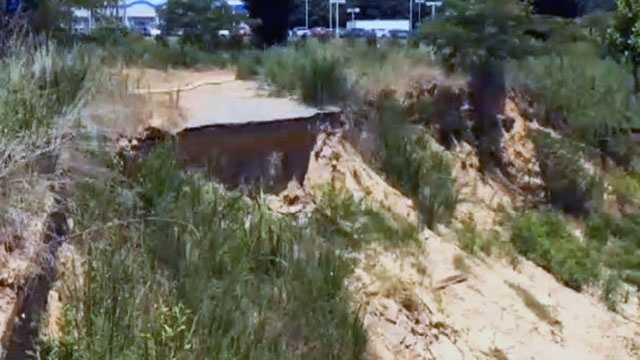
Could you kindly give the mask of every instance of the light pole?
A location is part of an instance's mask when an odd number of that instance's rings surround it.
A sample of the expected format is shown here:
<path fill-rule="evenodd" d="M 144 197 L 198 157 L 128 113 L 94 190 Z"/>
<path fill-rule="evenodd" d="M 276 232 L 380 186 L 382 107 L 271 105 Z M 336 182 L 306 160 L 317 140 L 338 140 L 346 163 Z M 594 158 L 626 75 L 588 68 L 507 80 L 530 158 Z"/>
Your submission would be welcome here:
<path fill-rule="evenodd" d="M 352 22 L 355 21 L 355 16 L 360 12 L 360 8 L 356 8 L 358 7 L 354 8 L 349 8 L 347 9 L 347 13 L 350 13 L 352 17 Z"/>
<path fill-rule="evenodd" d="M 309 0 L 306 0 L 305 5 L 305 25 L 306 29 L 309 29 Z"/>
<path fill-rule="evenodd" d="M 436 13 L 436 7 L 438 7 L 442 6 L 442 1 L 427 1 L 426 4 L 427 6 L 431 6 L 431 16 L 432 20 L 435 19 Z"/>
<path fill-rule="evenodd" d="M 335 10 L 336 14 L 335 34 L 336 38 L 339 38 L 339 7 L 341 4 L 344 5 L 346 4 L 346 0 L 330 0 L 330 4 L 334 4 L 335 2 L 336 8 Z"/>
<path fill-rule="evenodd" d="M 424 5 L 425 1 L 426 0 L 415 0 L 416 4 L 418 4 L 418 23 L 421 23 L 422 18 L 421 13 L 421 8 L 423 3 Z"/>

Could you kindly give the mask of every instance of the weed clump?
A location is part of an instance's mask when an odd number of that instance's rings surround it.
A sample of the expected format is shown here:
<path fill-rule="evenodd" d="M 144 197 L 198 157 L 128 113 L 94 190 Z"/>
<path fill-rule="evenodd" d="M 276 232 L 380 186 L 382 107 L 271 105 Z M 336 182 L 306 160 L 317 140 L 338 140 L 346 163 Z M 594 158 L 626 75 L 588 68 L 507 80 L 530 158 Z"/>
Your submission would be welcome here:
<path fill-rule="evenodd" d="M 535 212 L 531 211 L 523 214 L 514 220 L 511 239 L 518 251 L 524 256 L 551 273 L 564 284 L 579 291 L 585 286 L 593 283 L 599 278 L 600 266 L 597 256 L 574 235 L 569 230 L 559 214 L 549 211 Z"/>

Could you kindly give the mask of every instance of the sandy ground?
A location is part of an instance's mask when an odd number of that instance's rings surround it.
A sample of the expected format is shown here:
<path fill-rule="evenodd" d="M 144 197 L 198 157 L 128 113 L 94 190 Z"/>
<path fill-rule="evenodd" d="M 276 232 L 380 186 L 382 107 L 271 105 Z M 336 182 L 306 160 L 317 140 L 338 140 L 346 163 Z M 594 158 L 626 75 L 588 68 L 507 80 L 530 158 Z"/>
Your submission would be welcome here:
<path fill-rule="evenodd" d="M 357 255 L 360 260 L 355 272 L 348 281 L 354 309 L 359 309 L 369 336 L 367 358 L 375 359 L 640 359 L 640 314 L 637 301 L 631 300 L 622 315 L 609 311 L 597 296 L 588 292 L 579 293 L 560 284 L 553 276 L 524 258 L 519 258 L 516 265 L 504 259 L 487 257 L 479 258 L 468 255 L 457 246 L 454 235 L 449 229 L 445 237 L 425 229 L 420 244 L 402 249 L 389 249 L 374 245 Z M 284 212 L 309 211 L 324 186 L 331 184 L 343 187 L 388 213 L 415 222 L 417 218 L 415 208 L 410 200 L 391 187 L 367 165 L 352 147 L 338 135 L 323 134 L 319 138 L 311 157 L 309 171 L 302 187 L 294 186 L 271 200 L 274 210 Z M 507 112 L 516 118 L 514 129 L 503 141 L 508 165 L 526 171 L 528 177 L 517 178 L 515 190 L 479 173 L 476 153 L 465 144 L 450 153 L 461 201 L 454 223 L 473 217 L 479 229 L 489 230 L 500 228 L 500 211 L 508 211 L 519 200 L 518 189 L 537 189 L 540 185 L 539 172 L 533 149 L 526 136 L 527 125 L 509 102 Z"/>
<path fill-rule="evenodd" d="M 131 93 L 145 98 L 147 102 L 146 111 L 151 126 L 175 133 L 188 128 L 197 128 L 212 125 L 231 125 L 311 117 L 322 111 L 337 111 L 336 107 L 321 110 L 307 106 L 291 98 L 272 96 L 267 89 L 256 81 L 247 81 L 235 80 L 235 74 L 228 70 L 218 70 L 198 72 L 192 71 L 172 71 L 170 74 L 154 70 L 130 69 L 125 74 L 134 85 Z"/>
<path fill-rule="evenodd" d="M 465 254 L 452 240 L 446 239 L 427 230 L 423 234 L 423 242 L 413 248 L 391 250 L 373 246 L 360 254 L 360 262 L 348 285 L 354 297 L 354 308 L 360 309 L 369 335 L 368 357 L 372 359 L 635 359 L 640 355 L 640 316 L 629 320 L 611 312 L 596 298 L 566 288 L 545 271 L 523 258 L 516 269 L 504 260 L 488 258 L 480 259 Z M 314 190 L 329 182 L 340 185 L 395 215 L 415 221 L 415 210 L 410 200 L 391 187 L 366 166 L 349 144 L 335 136 L 321 137 L 313 155 L 305 186 L 308 193 L 313 194 Z M 495 198 L 500 198 L 501 191 L 496 191 L 493 184 L 468 176 L 466 182 L 475 180 L 483 195 L 474 202 L 475 214 L 481 217 L 494 211 Z M 547 310 L 548 317 L 539 314 L 526 301 L 527 293 Z M 495 223 L 491 216 L 485 226 Z M 469 182 L 458 186 L 472 187 Z M 460 263 L 466 264 L 465 269 L 460 270 Z"/>

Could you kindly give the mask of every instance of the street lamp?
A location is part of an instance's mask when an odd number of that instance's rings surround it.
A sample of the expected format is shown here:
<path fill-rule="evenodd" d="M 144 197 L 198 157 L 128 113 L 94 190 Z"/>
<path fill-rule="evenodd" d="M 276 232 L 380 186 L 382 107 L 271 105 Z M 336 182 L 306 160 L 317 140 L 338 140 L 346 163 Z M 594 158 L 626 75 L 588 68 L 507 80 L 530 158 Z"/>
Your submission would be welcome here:
<path fill-rule="evenodd" d="M 356 14 L 360 13 L 360 8 L 356 7 L 357 8 L 349 8 L 347 9 L 347 13 L 350 13 L 352 17 L 352 22 L 356 20 L 355 19 Z"/>
<path fill-rule="evenodd" d="M 436 7 L 439 7 L 443 5 L 442 1 L 427 1 L 426 4 L 427 6 L 431 6 L 431 14 L 432 20 L 435 19 L 436 13 Z"/>

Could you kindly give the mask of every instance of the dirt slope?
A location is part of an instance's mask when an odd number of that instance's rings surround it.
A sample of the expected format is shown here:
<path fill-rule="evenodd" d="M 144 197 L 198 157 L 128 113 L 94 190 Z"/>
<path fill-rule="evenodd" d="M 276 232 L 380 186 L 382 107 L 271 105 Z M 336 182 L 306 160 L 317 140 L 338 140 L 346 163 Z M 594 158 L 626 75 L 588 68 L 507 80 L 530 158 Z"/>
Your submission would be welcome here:
<path fill-rule="evenodd" d="M 502 260 L 473 258 L 461 251 L 452 240 L 425 230 L 421 245 L 401 250 L 389 250 L 374 246 L 360 254 L 361 261 L 348 283 L 354 298 L 354 308 L 360 310 L 369 334 L 368 357 L 374 359 L 552 359 L 634 359 L 640 356 L 640 318 L 629 320 L 609 311 L 594 297 L 576 292 L 561 285 L 549 274 L 523 258 L 517 268 Z M 318 140 L 304 185 L 305 193 L 317 195 L 324 184 L 332 183 L 348 188 L 358 199 L 363 197 L 394 215 L 415 221 L 415 210 L 411 201 L 385 183 L 384 179 L 367 167 L 355 150 L 338 135 L 322 135 Z M 497 208 L 511 206 L 510 191 L 497 182 L 483 177 L 477 172 L 472 150 L 462 145 L 453 154 L 459 191 L 463 199 L 457 216 L 466 217 L 473 214 L 480 228 L 488 229 L 497 224 Z M 513 158 L 528 158 L 524 144 L 522 153 Z M 535 176 L 528 180 L 535 184 Z"/>

